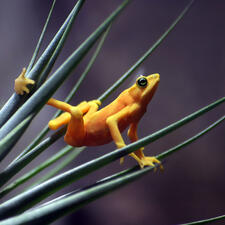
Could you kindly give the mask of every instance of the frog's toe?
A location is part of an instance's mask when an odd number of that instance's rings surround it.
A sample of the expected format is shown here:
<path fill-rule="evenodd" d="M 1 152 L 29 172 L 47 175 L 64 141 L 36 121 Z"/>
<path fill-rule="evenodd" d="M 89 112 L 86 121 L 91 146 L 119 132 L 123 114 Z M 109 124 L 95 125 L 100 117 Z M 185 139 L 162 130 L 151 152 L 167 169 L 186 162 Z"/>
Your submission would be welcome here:
<path fill-rule="evenodd" d="M 159 166 L 161 171 L 162 169 L 163 171 L 163 167 L 160 161 L 155 157 L 143 157 L 142 159 L 141 157 L 139 164 L 142 169 L 144 166 L 150 166 L 155 167 L 157 163 Z M 154 168 L 154 171 L 156 171 L 156 168 Z"/>
<path fill-rule="evenodd" d="M 50 120 L 48 124 L 49 128 L 52 130 L 56 130 L 60 127 L 66 124 L 68 124 L 71 118 L 71 117 L 70 113 L 66 112 L 63 113 L 54 119 Z"/>
<path fill-rule="evenodd" d="M 95 100 L 96 104 L 99 106 L 102 104 L 100 100 Z"/>
<path fill-rule="evenodd" d="M 99 106 L 101 105 L 101 101 L 97 99 L 96 100 L 92 100 L 88 102 L 91 103 L 93 103 Z"/>
<path fill-rule="evenodd" d="M 28 83 L 29 84 L 34 84 L 34 80 L 33 82 L 29 81 L 26 80 L 26 77 L 25 80 L 20 80 L 21 79 L 17 80 L 16 78 L 15 83 L 14 89 L 17 94 L 22 95 L 24 94 L 25 91 L 27 94 L 31 91 L 27 88 Z"/>
<path fill-rule="evenodd" d="M 120 160 L 120 164 L 123 164 L 124 162 L 124 157 L 121 157 Z"/>
<path fill-rule="evenodd" d="M 31 84 L 31 85 L 35 84 L 35 81 L 31 79 L 27 78 L 25 78 L 26 82 L 25 80 L 26 84 Z"/>
<path fill-rule="evenodd" d="M 21 73 L 15 80 L 14 89 L 17 94 L 22 95 L 23 95 L 25 91 L 28 94 L 30 91 L 27 87 L 28 84 L 32 84 L 32 85 L 36 82 L 30 79 L 25 77 L 26 70 L 24 67 Z"/>
<path fill-rule="evenodd" d="M 31 91 L 25 86 L 21 89 L 23 89 L 23 91 L 27 93 L 27 94 Z"/>

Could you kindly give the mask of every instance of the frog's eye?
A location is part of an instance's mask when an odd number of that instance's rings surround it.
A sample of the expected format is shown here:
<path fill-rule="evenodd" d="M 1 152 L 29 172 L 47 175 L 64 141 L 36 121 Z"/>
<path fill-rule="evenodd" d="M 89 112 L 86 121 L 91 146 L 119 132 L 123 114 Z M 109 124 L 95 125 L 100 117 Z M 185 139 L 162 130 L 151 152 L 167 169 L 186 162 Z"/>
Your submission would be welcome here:
<path fill-rule="evenodd" d="M 145 77 L 141 77 L 139 78 L 138 78 L 136 82 L 138 86 L 142 87 L 146 87 L 148 82 L 146 78 Z"/>

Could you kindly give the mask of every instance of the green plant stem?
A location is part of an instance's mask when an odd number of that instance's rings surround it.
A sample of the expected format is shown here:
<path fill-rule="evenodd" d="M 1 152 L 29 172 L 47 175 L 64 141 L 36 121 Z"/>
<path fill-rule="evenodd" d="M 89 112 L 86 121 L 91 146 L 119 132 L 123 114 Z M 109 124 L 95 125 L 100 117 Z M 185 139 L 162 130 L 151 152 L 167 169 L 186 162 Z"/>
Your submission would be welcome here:
<path fill-rule="evenodd" d="M 162 42 L 166 37 L 175 27 L 178 23 L 184 16 L 190 8 L 194 1 L 191 1 L 177 18 L 166 31 L 155 43 L 135 64 L 112 86 L 106 92 L 102 94 L 99 98 L 100 101 L 104 101 L 114 90 L 120 86 L 120 84 L 126 80 L 145 60 Z M 94 54 L 85 71 L 81 76 L 79 80 L 75 86 L 73 90 L 65 101 L 68 103 L 78 88 L 89 70 L 95 59 L 98 54 L 98 53 L 101 48 L 101 44 L 99 44 L 95 54 Z M 48 127 L 45 127 L 38 137 L 34 140 L 34 141 L 21 155 L 25 154 L 44 137 L 48 131 Z M 60 110 L 53 116 L 55 117 L 59 115 L 61 111 Z M 103 44 L 105 37 L 103 37 L 100 43 L 102 42 Z M 104 35 L 107 36 L 107 30 Z M 110 28 L 109 26 L 108 31 Z"/>
<path fill-rule="evenodd" d="M 32 119 L 33 115 L 31 115 L 25 119 L 20 123 L 0 141 L 0 162 L 2 161 L 7 154 L 12 148 L 16 143 L 20 137 L 21 136 L 21 132 L 24 132 L 29 125 Z"/>
<path fill-rule="evenodd" d="M 184 16 L 189 10 L 194 2 L 194 0 L 192 0 L 185 8 L 172 24 L 170 26 L 155 43 L 146 51 L 142 57 L 138 59 L 134 65 L 125 73 L 108 89 L 98 98 L 101 102 L 103 101 L 116 89 L 135 71 L 147 58 L 149 56 L 153 53 L 162 42 L 175 27 L 178 23 Z"/>
<path fill-rule="evenodd" d="M 209 224 L 217 222 L 215 221 L 224 220 L 225 219 L 225 215 L 220 215 L 222 216 L 219 216 L 207 219 L 196 221 L 188 223 L 182 224 L 183 225 L 188 225 L 203 224 Z"/>
<path fill-rule="evenodd" d="M 76 84 L 70 93 L 65 100 L 65 102 L 70 102 L 78 89 L 86 76 L 92 67 L 100 51 L 101 50 L 106 38 L 107 37 L 109 32 L 111 28 L 111 25 L 109 25 L 109 26 L 105 32 L 100 40 L 100 41 L 96 49 L 87 66 L 82 74 L 78 80 Z M 57 116 L 58 116 L 61 111 L 59 110 L 58 109 Z"/>
<path fill-rule="evenodd" d="M 82 151 L 82 149 L 78 149 L 71 146 L 66 146 L 66 147 L 62 149 L 50 158 L 45 161 L 35 168 L 28 172 L 18 179 L 7 186 L 1 191 L 0 192 L 0 198 L 4 197 L 7 194 L 36 175 L 46 168 L 48 167 L 63 157 L 65 157 L 67 154 L 68 156 L 64 161 L 63 159 L 63 163 L 65 163 L 65 161 L 72 160 Z M 47 176 L 45 174 L 42 178 L 42 179 Z"/>
<path fill-rule="evenodd" d="M 158 159 L 162 159 L 177 151 L 181 148 L 191 143 L 196 140 L 203 135 L 209 131 L 213 128 L 215 127 L 225 119 L 225 116 L 222 116 L 221 118 L 207 128 L 200 132 L 196 135 L 189 139 L 174 147 L 170 149 L 169 150 L 162 153 L 157 156 Z"/>
<path fill-rule="evenodd" d="M 177 18 L 166 31 L 155 43 L 135 64 L 110 88 L 98 98 L 101 102 L 105 100 L 114 90 L 120 86 L 120 84 L 126 80 L 145 60 L 162 42 L 166 37 L 175 27 L 178 23 L 184 16 L 190 8 L 194 1 L 191 1 Z M 65 101 L 68 103 L 80 85 L 89 70 L 100 50 L 102 45 L 104 42 L 106 36 L 107 36 L 108 31 L 104 32 L 106 33 L 104 38 L 104 35 L 97 49 L 85 71 L 81 76 L 74 88 L 70 94 Z M 39 135 L 35 139 L 14 161 L 15 161 L 20 157 L 28 152 L 36 145 L 40 142 L 47 133 L 49 130 L 47 126 L 46 126 Z M 58 110 L 54 117 L 56 117 L 60 114 L 61 110 Z M 109 26 L 108 30 L 111 28 Z"/>
<path fill-rule="evenodd" d="M 53 203 L 54 202 L 59 201 L 68 197 L 76 193 L 86 190 L 88 191 L 89 188 L 96 186 L 100 184 L 102 184 L 112 180 L 115 179 L 122 177 L 136 171 L 140 170 L 140 167 L 138 166 L 134 166 L 136 167 L 130 168 L 125 170 L 112 175 L 104 178 L 91 185 L 87 187 L 81 188 L 65 194 L 55 198 L 54 199 L 44 203 L 34 208 L 39 208 Z"/>
<path fill-rule="evenodd" d="M 78 10 L 75 11 L 71 16 L 67 26 L 62 36 L 59 41 L 59 42 L 47 64 L 39 76 L 38 83 L 37 81 L 36 88 L 38 88 L 44 83 L 47 78 L 47 77 L 51 71 L 51 70 L 53 67 L 55 62 L 59 55 L 70 32 L 74 22 L 77 16 L 79 11 L 84 3 L 84 1 L 78 1 L 76 5 Z"/>
<path fill-rule="evenodd" d="M 175 27 L 178 23 L 184 16 L 190 8 L 194 1 L 191 1 L 177 18 L 165 32 L 154 44 L 134 65 L 112 86 L 104 93 L 98 98 L 101 102 L 105 100 L 113 91 L 121 85 L 121 83 L 125 81 L 145 60 L 148 56 L 152 54 L 154 50 L 158 47 L 167 36 Z M 70 94 L 65 101 L 65 102 L 69 102 L 72 97 L 80 85 L 93 63 L 101 48 L 101 44 L 100 43 L 98 47 L 97 49 L 85 71 L 81 76 L 74 88 Z M 36 144 L 40 142 L 47 133 L 49 130 L 47 126 L 46 126 L 39 135 L 24 152 L 22 152 L 21 156 L 20 154 L 18 158 L 23 155 L 30 151 Z M 105 38 L 107 35 L 108 31 L 106 31 L 105 33 L 105 37 L 102 38 L 101 42 L 103 43 Z M 60 114 L 61 110 L 58 110 L 54 117 L 56 117 Z M 109 26 L 108 30 L 111 28 Z"/>
<path fill-rule="evenodd" d="M 178 23 L 184 16 L 190 8 L 194 1 L 191 1 L 177 18 L 166 31 L 155 43 L 135 64 L 117 81 L 114 85 L 99 97 L 99 101 L 104 101 L 114 90 L 120 86 L 120 84 L 126 80 L 145 60 L 161 43 L 167 36 L 175 27 Z M 78 88 L 89 70 L 95 59 L 98 53 L 101 48 L 101 44 L 100 43 L 97 49 L 85 71 L 81 76 L 70 95 L 65 101 L 68 103 Z M 45 127 L 38 137 L 34 140 L 33 144 L 32 144 L 20 155 L 23 155 L 31 149 L 37 143 L 43 138 L 48 131 L 48 127 Z M 60 110 L 56 113 L 55 117 L 59 115 L 61 111 Z M 105 38 L 103 36 L 102 41 L 103 44 Z M 107 30 L 104 35 L 107 36 Z"/>
<path fill-rule="evenodd" d="M 11 199 L 3 203 L 0 207 L 0 219 L 2 219 L 15 215 L 18 211 L 22 212 L 31 207 L 41 200 L 54 193 L 65 186 L 86 175 L 108 164 L 113 161 L 122 157 L 134 151 L 139 148 L 148 144 L 154 141 L 185 124 L 196 118 L 219 105 L 225 101 L 225 96 L 211 104 L 195 112 L 172 124 L 167 127 L 160 130 L 150 135 L 120 149 L 114 151 L 77 167 L 67 171 L 64 173 L 54 177 L 47 181 L 27 191 L 22 193 Z M 19 209 L 16 203 L 20 202 L 19 203 Z"/>
<path fill-rule="evenodd" d="M 14 222 L 19 221 L 18 225 L 23 223 L 26 221 L 30 223 L 35 221 L 40 223 L 48 222 L 52 222 L 61 217 L 76 210 L 85 205 L 96 199 L 105 195 L 125 185 L 138 179 L 152 170 L 155 167 L 146 167 L 140 170 L 141 169 L 137 167 L 136 167 L 117 173 L 102 180 L 88 187 L 80 189 L 56 198 L 51 201 L 44 204 L 36 208 L 21 215 L 12 218 L 7 221 Z M 188 144 L 205 134 L 213 128 L 224 120 L 224 116 L 218 120 L 207 128 L 202 131 L 198 134 L 191 138 L 193 140 L 184 142 Z M 197 224 L 204 224 L 224 219 L 225 215 L 199 221 L 184 224 L 186 225 Z M 165 154 L 161 154 L 162 159 L 163 158 L 168 156 L 167 152 L 166 150 Z M 184 147 L 186 145 L 179 144 L 177 149 L 181 148 L 180 146 Z M 34 220 L 32 215 L 39 215 Z M 9 223 L 7 223 L 0 224 L 1 225 L 5 225 Z M 171 153 L 175 153 L 175 151 L 171 151 Z M 174 149 L 177 147 L 175 145 Z"/>
<path fill-rule="evenodd" d="M 12 130 L 22 121 L 28 117 L 29 117 L 30 114 L 32 114 L 32 118 L 31 118 L 32 120 L 39 111 L 40 111 L 41 107 L 37 106 L 35 109 L 35 101 L 36 100 L 32 101 L 34 94 L 21 106 L 5 124 L 1 127 L 0 132 L 0 140 L 6 136 Z M 77 15 L 82 5 L 83 0 L 79 0 L 74 10 L 76 11 L 74 13 Z M 2 161 L 11 150 L 11 148 L 6 151 L 5 150 L 3 155 L 2 153 L 0 157 Z M 36 98 L 38 102 L 39 101 L 44 100 L 40 96 Z M 23 132 L 24 134 L 25 129 L 23 129 L 18 135 L 22 136 Z M 13 107 L 19 104 L 19 102 L 12 101 L 15 103 L 13 106 L 9 106 L 12 107 Z M 1 117 L 1 113 L 5 111 L 4 110 L 3 108 L 0 113 L 0 119 Z M 34 67 L 31 71 L 31 72 L 36 69 Z M 43 95 L 45 96 L 44 92 L 43 94 Z M 18 136 L 17 141 L 19 137 L 20 136 Z M 13 108 L 9 109 L 11 110 Z M 31 103 L 30 101 L 31 99 Z M 27 104 L 27 108 L 26 106 Z"/>
<path fill-rule="evenodd" d="M 222 122 L 225 118 L 225 116 L 222 116 L 222 117 L 212 124 L 197 134 L 181 143 L 167 150 L 162 153 L 157 155 L 156 158 L 160 159 L 161 160 L 176 152 L 187 145 L 188 145 L 200 138 L 202 136 L 206 134 Z M 139 166 L 135 166 L 135 167 L 121 171 L 120 172 L 107 177 L 97 182 L 94 185 L 90 185 L 92 186 L 96 185 L 100 183 L 107 182 L 114 179 L 121 177 L 126 175 L 138 171 L 136 170 L 140 170 L 140 168 Z M 85 189 L 87 189 L 89 188 L 84 188 L 84 189 L 76 190 L 70 193 L 68 193 L 60 197 L 58 197 L 53 200 L 51 200 L 51 202 L 62 199 L 63 198 L 71 195 Z M 48 204 L 49 203 L 44 203 L 44 205 Z M 156 165 L 157 167 L 157 164 Z"/>
<path fill-rule="evenodd" d="M 32 68 L 27 75 L 27 77 L 31 79 L 36 80 L 43 69 L 49 60 L 57 45 L 66 28 L 69 21 L 73 13 L 79 12 L 79 8 L 75 7 L 78 5 L 75 5 L 75 6 L 68 17 L 67 18 L 64 23 L 61 27 L 44 52 Z M 16 111 L 19 107 L 30 95 L 26 96 L 16 95 L 18 94 L 14 93 L 13 94 L 0 110 L 0 127 L 2 127 Z M 84 0 L 79 0 L 82 1 Z"/>
<path fill-rule="evenodd" d="M 87 74 L 90 70 L 101 49 L 111 27 L 110 25 L 108 28 L 101 39 L 92 57 L 85 70 L 74 87 L 65 100 L 67 102 L 69 102 L 72 98 L 79 87 L 81 83 Z M 27 174 L 16 180 L 16 181 L 9 185 L 0 192 L 0 198 L 4 196 L 12 190 L 13 190 L 20 185 L 25 182 L 36 174 L 36 173 L 41 171 L 39 166 Z M 47 174 L 34 184 L 40 183 L 56 174 L 72 161 L 77 155 L 76 153 L 70 153 L 72 154 L 59 165 Z M 18 167 L 14 167 L 15 162 L 23 156 L 37 145 L 48 131 L 48 126 L 46 126 L 42 131 L 38 137 L 40 137 L 33 140 L 36 142 L 32 142 L 17 158 L 9 165 L 9 168 L 13 168 L 12 167 L 16 168 Z M 60 113 L 62 111 L 58 110 L 54 116 L 53 118 L 57 117 Z M 48 160 L 42 164 L 45 165 L 51 165 Z M 60 157 L 58 157 L 58 153 L 57 152 L 55 158 L 60 159 Z M 81 150 L 77 151 L 80 152 Z M 62 153 L 61 158 L 63 155 Z"/>
<path fill-rule="evenodd" d="M 40 79 L 37 85 L 38 86 L 39 86 L 43 83 L 53 66 L 61 50 L 68 35 L 70 31 L 78 11 L 74 10 L 74 13 L 71 12 L 68 22 L 67 26 L 53 54 L 45 68 L 40 77 Z M 44 137 L 48 132 L 49 130 L 48 126 L 46 125 L 44 128 L 38 135 L 24 150 L 21 154 L 12 161 L 10 165 L 12 164 L 36 146 Z M 80 2 L 81 6 L 83 3 L 84 2 Z M 80 8 L 79 4 L 77 7 Z M 55 114 L 55 118 L 56 116 L 58 114 Z"/>
<path fill-rule="evenodd" d="M 143 171 L 147 171 L 147 169 L 143 169 L 145 170 L 140 170 L 130 175 L 126 175 L 126 177 L 120 177 L 109 182 L 104 182 L 92 187 L 87 190 L 84 190 L 77 193 L 61 200 L 52 203 L 42 207 L 37 208 L 19 215 L 0 222 L 0 225 L 8 225 L 15 224 L 13 225 L 30 224 L 48 224 L 63 216 L 100 197 L 132 181 L 141 173 L 143 174 Z M 148 167 L 149 170 L 153 168 Z"/>
<path fill-rule="evenodd" d="M 100 51 L 109 32 L 111 28 L 111 26 L 109 26 L 103 35 L 96 49 L 87 66 L 84 71 L 67 97 L 66 96 L 65 102 L 70 102 L 74 96 L 76 92 L 80 86 L 82 82 L 90 70 L 94 63 Z M 28 152 L 38 144 L 44 137 L 48 132 L 49 130 L 48 126 L 46 125 L 36 138 L 32 141 L 20 155 L 13 160 L 11 164 L 12 164 Z M 53 119 L 60 115 L 62 111 L 61 110 L 57 110 L 57 111 L 52 118 Z"/>
<path fill-rule="evenodd" d="M 73 151 L 59 164 L 54 167 L 50 172 L 46 173 L 47 174 L 42 177 L 42 178 L 35 182 L 27 188 L 25 189 L 29 190 L 28 189 L 33 187 L 49 179 L 57 174 L 75 159 L 78 155 L 79 154 L 86 148 L 84 147 L 80 147 L 82 148 L 77 148 Z"/>
<path fill-rule="evenodd" d="M 47 148 L 52 144 L 58 140 L 65 132 L 65 128 L 62 128 L 51 136 L 47 138 L 33 149 L 27 154 L 19 159 L 12 165 L 10 165 L 4 170 L 0 173 L 0 187 L 2 186 L 9 180 L 17 173 L 33 160 L 36 157 L 40 154 Z"/>
<path fill-rule="evenodd" d="M 42 44 L 44 36 L 46 32 L 47 27 L 49 23 L 53 10 L 55 6 L 56 0 L 54 0 L 51 7 L 46 21 L 40 36 L 36 47 L 29 64 L 26 71 L 26 73 L 27 75 L 33 66 L 37 58 L 37 56 L 40 50 L 40 48 Z"/>
<path fill-rule="evenodd" d="M 39 112 L 40 110 L 45 104 L 48 100 L 55 92 L 72 71 L 78 64 L 83 58 L 98 39 L 106 30 L 110 25 L 114 19 L 118 16 L 131 0 L 125 0 L 96 30 L 96 31 L 92 33 L 86 41 L 68 58 L 50 78 L 31 96 L 3 126 L 0 131 L 0 138 L 2 138 L 21 121 L 28 116 L 31 112 Z"/>

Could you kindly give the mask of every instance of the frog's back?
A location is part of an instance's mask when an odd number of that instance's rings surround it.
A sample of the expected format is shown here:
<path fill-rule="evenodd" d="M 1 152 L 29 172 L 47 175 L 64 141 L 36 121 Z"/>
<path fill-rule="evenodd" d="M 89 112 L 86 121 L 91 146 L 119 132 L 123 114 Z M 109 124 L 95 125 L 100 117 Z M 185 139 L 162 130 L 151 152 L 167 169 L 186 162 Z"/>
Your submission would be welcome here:
<path fill-rule="evenodd" d="M 109 117 L 114 115 L 130 104 L 132 104 L 132 99 L 129 99 L 129 96 L 126 95 L 126 93 L 122 92 L 113 102 L 98 111 L 87 117 L 84 116 L 84 121 L 86 132 L 86 136 L 84 141 L 86 146 L 101 145 L 106 144 L 112 141 L 112 138 L 107 124 L 106 121 Z M 124 118 L 123 122 L 121 124 L 119 121 L 119 129 L 121 132 L 129 126 L 130 122 L 129 118 Z M 126 99 L 123 97 L 127 97 Z"/>

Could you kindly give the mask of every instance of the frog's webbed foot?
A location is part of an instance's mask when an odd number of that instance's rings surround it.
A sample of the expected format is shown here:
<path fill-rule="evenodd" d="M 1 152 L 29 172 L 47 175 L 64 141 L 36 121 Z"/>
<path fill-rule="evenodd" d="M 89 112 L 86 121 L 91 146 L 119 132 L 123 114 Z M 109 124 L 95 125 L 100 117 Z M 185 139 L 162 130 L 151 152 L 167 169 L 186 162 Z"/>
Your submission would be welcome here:
<path fill-rule="evenodd" d="M 23 95 L 25 91 L 28 94 L 30 91 L 27 87 L 28 84 L 32 84 L 32 85 L 36 82 L 30 79 L 25 77 L 26 69 L 27 68 L 23 68 L 21 74 L 15 79 L 15 83 L 14 88 L 15 92 L 20 95 Z"/>
<path fill-rule="evenodd" d="M 149 157 L 143 156 L 145 157 L 139 158 L 138 162 L 141 168 L 143 168 L 145 166 L 150 166 L 155 167 L 154 170 L 155 172 L 156 170 L 156 164 L 158 164 L 160 168 L 160 170 L 163 170 L 163 167 L 160 161 L 155 157 Z"/>
<path fill-rule="evenodd" d="M 156 167 L 155 166 L 158 164 L 160 168 L 160 170 L 163 170 L 163 167 L 161 163 L 157 158 L 153 156 L 154 157 L 148 157 L 143 154 L 143 150 L 142 149 L 144 148 L 142 148 L 138 150 L 134 153 L 130 153 L 130 156 L 134 158 L 138 163 L 141 168 L 144 168 L 144 166 L 149 166 L 155 167 L 154 169 L 154 171 L 156 171 Z"/>
<path fill-rule="evenodd" d="M 99 106 L 102 104 L 100 100 L 96 99 L 94 100 L 92 100 L 87 103 L 93 103 Z"/>

